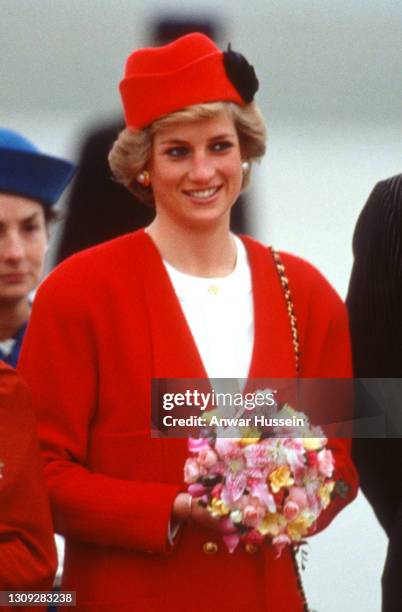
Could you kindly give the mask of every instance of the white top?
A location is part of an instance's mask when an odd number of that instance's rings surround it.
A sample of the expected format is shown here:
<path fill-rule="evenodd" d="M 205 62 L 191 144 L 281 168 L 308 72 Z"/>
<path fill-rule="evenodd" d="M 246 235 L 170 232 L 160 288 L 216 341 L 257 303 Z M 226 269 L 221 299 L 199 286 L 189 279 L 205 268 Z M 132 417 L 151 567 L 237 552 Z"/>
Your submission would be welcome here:
<path fill-rule="evenodd" d="M 12 352 L 15 344 L 16 344 L 17 340 L 14 338 L 4 340 L 0 341 L 0 349 L 3 353 L 6 356 L 10 356 Z"/>
<path fill-rule="evenodd" d="M 251 273 L 246 250 L 241 240 L 234 235 L 237 251 L 236 264 L 233 271 L 227 276 L 219 278 L 209 278 L 193 276 L 180 272 L 164 260 L 164 264 L 166 268 L 193 336 L 206 371 L 209 378 L 234 378 L 247 379 L 250 367 L 254 340 L 254 318 Z"/>

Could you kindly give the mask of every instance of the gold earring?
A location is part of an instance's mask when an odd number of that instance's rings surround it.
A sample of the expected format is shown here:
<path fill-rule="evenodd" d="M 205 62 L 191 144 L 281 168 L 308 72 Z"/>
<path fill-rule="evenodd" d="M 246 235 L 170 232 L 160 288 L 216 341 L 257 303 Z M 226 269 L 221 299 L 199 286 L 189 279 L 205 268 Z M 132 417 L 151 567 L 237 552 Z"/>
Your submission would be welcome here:
<path fill-rule="evenodd" d="M 143 170 L 137 175 L 136 179 L 139 184 L 145 188 L 150 186 L 151 181 L 149 172 L 147 170 Z"/>

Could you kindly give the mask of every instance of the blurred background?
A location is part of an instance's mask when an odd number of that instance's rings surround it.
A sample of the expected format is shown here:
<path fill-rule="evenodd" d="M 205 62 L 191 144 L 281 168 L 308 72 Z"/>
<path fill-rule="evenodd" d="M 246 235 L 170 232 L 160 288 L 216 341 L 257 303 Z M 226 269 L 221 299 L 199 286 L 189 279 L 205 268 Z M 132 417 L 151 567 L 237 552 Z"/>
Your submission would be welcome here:
<path fill-rule="evenodd" d="M 0 125 L 21 131 L 46 151 L 79 161 L 84 139 L 90 130 L 108 125 L 121 117 L 118 83 L 122 75 L 125 58 L 136 47 L 149 44 L 155 33 L 155 24 L 163 18 L 205 19 L 216 24 L 218 43 L 225 47 L 229 41 L 253 63 L 261 84 L 257 100 L 267 120 L 270 142 L 265 160 L 254 170 L 254 179 L 244 204 L 250 232 L 262 241 L 297 254 L 311 261 L 325 274 L 343 298 L 346 294 L 352 261 L 351 240 L 356 219 L 376 181 L 402 172 L 402 3 L 398 0 L 235 0 L 213 1 L 209 0 L 165 1 L 115 0 L 0 0 Z M 303 578 L 311 607 L 320 612 L 350 611 L 375 612 L 380 609 L 380 578 L 385 552 L 386 539 L 362 495 L 336 519 L 331 528 L 311 540 L 309 559 Z M 49 264 L 54 256 L 60 229 L 55 233 Z M 68 202 L 68 192 L 61 204 Z"/>

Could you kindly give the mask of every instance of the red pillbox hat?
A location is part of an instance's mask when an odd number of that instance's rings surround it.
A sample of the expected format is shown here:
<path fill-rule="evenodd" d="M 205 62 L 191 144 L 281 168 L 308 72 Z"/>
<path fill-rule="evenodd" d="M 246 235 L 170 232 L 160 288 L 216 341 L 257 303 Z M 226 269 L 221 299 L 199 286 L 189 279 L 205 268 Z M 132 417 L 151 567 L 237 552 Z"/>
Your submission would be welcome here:
<path fill-rule="evenodd" d="M 127 127 L 143 128 L 163 115 L 171 113 L 192 105 L 217 101 L 230 101 L 242 106 L 247 103 L 229 76 L 225 55 L 229 54 L 242 58 L 254 75 L 254 71 L 243 57 L 230 51 L 223 53 L 210 38 L 200 33 L 192 33 L 182 37 L 171 43 L 161 47 L 140 49 L 133 52 L 127 59 L 124 77 L 120 84 L 120 91 L 124 108 Z"/>

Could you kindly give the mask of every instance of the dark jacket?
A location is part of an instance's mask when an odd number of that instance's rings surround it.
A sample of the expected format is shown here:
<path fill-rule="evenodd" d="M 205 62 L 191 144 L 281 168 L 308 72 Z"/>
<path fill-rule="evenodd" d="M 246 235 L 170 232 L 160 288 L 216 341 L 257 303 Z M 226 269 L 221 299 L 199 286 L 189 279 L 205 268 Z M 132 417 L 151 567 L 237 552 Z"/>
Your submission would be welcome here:
<path fill-rule="evenodd" d="M 347 299 L 350 318 L 355 377 L 390 378 L 402 378 L 402 174 L 377 183 L 357 221 L 353 242 L 354 262 Z M 355 439 L 353 447 L 353 456 L 360 475 L 362 490 L 372 505 L 377 517 L 390 539 L 390 543 L 383 578 L 383 611 L 389 612 L 402 610 L 402 590 L 400 577 L 402 540 L 402 442 L 400 438 L 387 439 Z M 365 410 L 364 402 L 358 398 L 357 411 L 361 413 Z M 393 431 L 388 422 L 388 435 L 394 435 Z M 401 388 L 402 398 L 402 382 L 395 381 Z"/>

